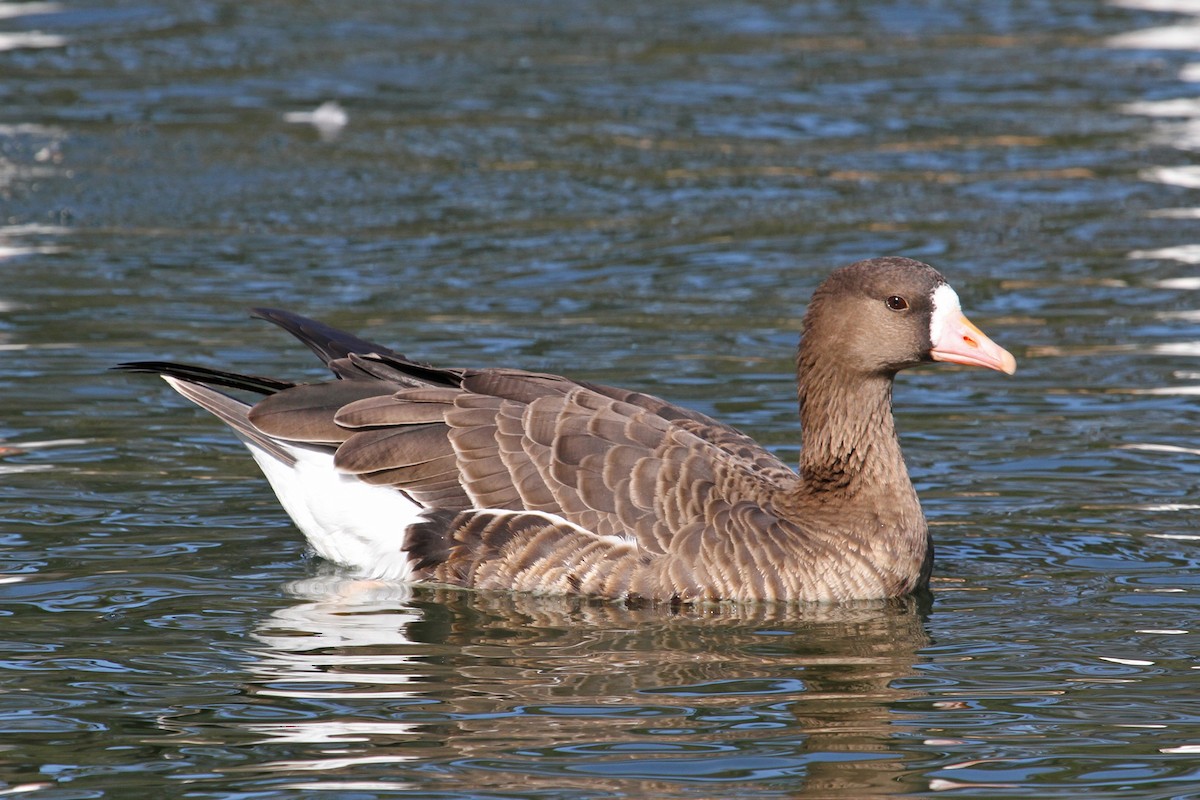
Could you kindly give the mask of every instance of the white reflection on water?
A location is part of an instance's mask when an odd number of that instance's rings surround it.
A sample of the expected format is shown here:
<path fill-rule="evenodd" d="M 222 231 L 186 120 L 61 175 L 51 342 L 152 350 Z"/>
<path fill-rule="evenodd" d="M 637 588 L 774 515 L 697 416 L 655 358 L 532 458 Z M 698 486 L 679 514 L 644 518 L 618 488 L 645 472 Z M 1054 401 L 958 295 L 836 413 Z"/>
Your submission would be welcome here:
<path fill-rule="evenodd" d="M 1133 250 L 1127 256 L 1132 259 L 1154 259 L 1171 260 L 1189 264 L 1200 264 L 1200 244 L 1189 244 L 1146 250 Z"/>
<path fill-rule="evenodd" d="M 67 135 L 61 129 L 36 125 L 0 125 L 0 140 L 21 138 L 30 140 L 39 148 L 33 156 L 33 164 L 15 161 L 0 153 L 0 192 L 11 186 L 27 185 L 39 179 L 56 175 L 61 171 L 62 147 Z M 63 235 L 68 230 L 61 226 L 26 224 L 0 226 L 0 262 L 29 255 L 61 253 L 67 249 L 59 245 L 44 243 L 46 237 Z M 0 311 L 10 310 L 10 305 L 0 298 Z"/>
<path fill-rule="evenodd" d="M 1200 166 L 1187 166 L 1155 167 L 1141 171 L 1140 176 L 1145 180 L 1153 181 L 1184 188 L 1200 188 Z M 1196 133 L 1200 137 L 1200 130 Z M 1173 141 L 1178 144 L 1178 139 Z M 1200 124 L 1200 118 L 1196 121 Z"/>
<path fill-rule="evenodd" d="M 406 791 L 414 788 L 414 784 L 399 782 L 363 781 L 331 782 L 319 782 L 315 781 L 310 783 L 291 783 L 279 784 L 277 788 L 286 789 L 320 791 L 359 792 L 388 791 Z"/>
<path fill-rule="evenodd" d="M 334 720 L 297 724 L 257 724 L 244 726 L 249 730 L 263 735 L 262 743 L 285 743 L 326 744 L 370 741 L 374 737 L 410 736 L 416 733 L 416 726 L 402 723 L 386 723 L 355 720 Z M 350 763 L 396 762 L 410 760 L 404 756 L 389 754 L 369 757 L 333 757 L 300 762 L 290 762 L 276 768 L 324 770 L 338 769 Z"/>
<path fill-rule="evenodd" d="M 1184 19 L 1172 24 L 1134 31 L 1110 37 L 1109 45 L 1113 47 L 1136 49 L 1182 49 L 1187 50 L 1198 49 L 1200 40 L 1200 20 L 1192 20 Z M 1138 10 L 1176 14 L 1200 16 L 1200 2 L 1196 0 L 1112 0 L 1111 4 L 1120 7 Z"/>
<path fill-rule="evenodd" d="M 945 791 L 955 791 L 967 789 L 977 790 L 980 789 L 1012 789 L 1019 788 L 1017 784 L 1007 783 L 994 783 L 976 782 L 968 783 L 938 778 L 929 780 L 929 787 L 930 791 L 938 792 Z"/>
<path fill-rule="evenodd" d="M 1113 6 L 1185 15 L 1173 23 L 1109 37 L 1108 43 L 1111 48 L 1200 51 L 1200 0 L 1112 0 Z M 1122 109 L 1125 113 L 1150 117 L 1155 120 L 1154 143 L 1185 151 L 1200 151 L 1200 97 L 1180 97 L 1154 101 L 1141 101 L 1125 105 Z M 1168 165 L 1142 170 L 1141 177 L 1145 180 L 1192 189 L 1200 188 L 1200 168 L 1193 165 Z M 1188 264 L 1200 264 L 1200 244 L 1188 243 L 1132 251 L 1127 256 L 1132 259 L 1163 259 Z M 1200 215 L 1199 208 L 1156 209 L 1148 215 L 1163 218 L 1193 219 Z M 1200 79 L 1200 63 L 1191 63 L 1182 68 L 1178 78 L 1185 83 L 1193 83 Z"/>
<path fill-rule="evenodd" d="M 62 47 L 70 43 L 67 37 L 55 34 L 47 34 L 40 31 L 10 32 L 0 30 L 0 51 Z M 0 20 L 26 16 L 55 14 L 64 10 L 60 4 L 52 2 L 11 3 L 0 1 Z"/>
<path fill-rule="evenodd" d="M 0 440 L 0 458 L 23 455 L 31 451 L 57 447 L 89 444 L 93 440 L 77 438 L 66 438 L 66 439 L 35 441 L 8 441 Z M 0 463 L 0 474 L 11 474 L 46 471 L 56 469 L 55 464 L 51 463 L 17 464 Z M 5 350 L 6 346 L 0 345 L 0 351 Z"/>
<path fill-rule="evenodd" d="M 1110 37 L 1109 44 L 1114 47 L 1156 49 L 1200 49 L 1200 20 L 1185 20 L 1173 24 L 1130 32 Z M 1112 5 L 1124 8 L 1173 14 L 1200 16 L 1200 0 L 1110 0 Z"/>
<path fill-rule="evenodd" d="M 1200 40 L 1200 23 L 1188 22 L 1179 24 L 1146 29 L 1113 36 L 1109 41 L 1110 46 L 1137 49 L 1195 49 L 1197 40 Z M 1128 3 L 1117 3 L 1122 6 Z"/>
<path fill-rule="evenodd" d="M 18 3 L 0 2 L 0 19 L 13 18 L 23 16 L 58 13 L 63 10 L 61 4 L 54 2 L 22 2 Z"/>
<path fill-rule="evenodd" d="M 45 34 L 35 31 L 19 33 L 0 32 L 0 51 L 62 47 L 66 46 L 69 41 L 66 37 L 53 34 Z"/>
<path fill-rule="evenodd" d="M 300 580 L 287 586 L 290 593 L 306 601 L 274 612 L 252 635 L 265 646 L 251 651 L 258 658 L 248 668 L 256 677 L 255 694 L 262 696 L 344 702 L 415 697 L 420 693 L 413 687 L 420 675 L 413 667 L 418 662 L 403 650 L 413 643 L 407 633 L 407 626 L 422 619 L 420 612 L 407 606 L 412 596 L 411 587 L 401 584 L 333 576 Z M 246 725 L 269 742 L 318 743 L 361 741 L 377 736 L 407 736 L 417 727 L 409 723 L 323 716 L 318 719 Z M 337 769 L 343 766 L 335 757 L 288 768 Z M 379 756 L 388 761 L 406 760 L 399 755 Z"/>
<path fill-rule="evenodd" d="M 35 783 L 16 784 L 0 789 L 0 797 L 11 796 L 40 791 L 51 788 L 53 784 L 46 782 L 37 782 Z"/>
<path fill-rule="evenodd" d="M 1158 218 L 1195 219 L 1200 218 L 1200 208 L 1167 208 L 1163 209 L 1157 209 L 1147 212 L 1147 216 Z"/>
<path fill-rule="evenodd" d="M 1105 656 L 1098 656 L 1099 660 L 1129 666 L 1153 666 L 1156 662 L 1148 660 L 1124 658 Z"/>
<path fill-rule="evenodd" d="M 0 153 L 0 189 L 6 189 L 11 186 L 23 186 L 34 182 L 38 179 L 51 177 L 58 174 L 60 161 L 56 155 L 39 159 L 40 154 L 60 151 L 61 144 L 67 137 L 55 129 L 21 125 L 23 126 L 0 126 L 0 139 L 8 139 L 22 137 L 34 140 L 34 146 L 42 145 L 32 156 L 33 163 L 15 162 Z M 6 236 L 23 235 L 43 226 L 7 226 L 0 229 Z"/>
<path fill-rule="evenodd" d="M 1183 341 L 1146 344 L 1133 344 L 1129 343 L 1107 344 L 1053 345 L 1032 346 L 1027 348 L 1026 355 L 1030 358 L 1091 356 L 1136 353 L 1173 356 L 1200 357 L 1200 341 Z M 1153 393 L 1158 390 L 1144 389 L 1105 389 L 1106 392 L 1127 393 Z M 1164 387 L 1168 393 L 1174 393 L 1178 387 Z"/>
<path fill-rule="evenodd" d="M 1188 290 L 1200 290 L 1200 277 L 1181 277 L 1154 281 L 1153 285 L 1158 288 Z"/>

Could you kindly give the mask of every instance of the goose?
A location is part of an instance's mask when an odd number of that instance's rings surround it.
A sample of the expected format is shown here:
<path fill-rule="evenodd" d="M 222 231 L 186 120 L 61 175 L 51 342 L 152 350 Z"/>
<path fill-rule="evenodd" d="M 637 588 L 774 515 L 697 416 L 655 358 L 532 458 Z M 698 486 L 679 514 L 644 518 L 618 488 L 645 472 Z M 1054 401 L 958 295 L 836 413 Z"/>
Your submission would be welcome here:
<path fill-rule="evenodd" d="M 129 362 L 115 369 L 161 375 L 177 392 L 226 423 L 250 451 L 281 503 L 317 554 L 366 578 L 551 595 L 580 595 L 629 603 L 687 605 L 725 602 L 836 602 L 893 598 L 927 588 L 934 555 L 928 527 L 904 461 L 892 413 L 892 384 L 898 371 L 935 361 L 1015 373 L 1016 359 L 966 319 L 955 291 L 934 267 L 906 258 L 884 256 L 838 268 L 817 288 L 805 313 L 796 363 L 802 449 L 797 470 L 731 426 L 648 394 L 549 374 L 499 368 L 445 368 L 415 361 L 391 349 L 288 311 L 257 307 L 251 314 L 281 327 L 316 352 L 336 379 L 307 384 L 164 361 Z"/>

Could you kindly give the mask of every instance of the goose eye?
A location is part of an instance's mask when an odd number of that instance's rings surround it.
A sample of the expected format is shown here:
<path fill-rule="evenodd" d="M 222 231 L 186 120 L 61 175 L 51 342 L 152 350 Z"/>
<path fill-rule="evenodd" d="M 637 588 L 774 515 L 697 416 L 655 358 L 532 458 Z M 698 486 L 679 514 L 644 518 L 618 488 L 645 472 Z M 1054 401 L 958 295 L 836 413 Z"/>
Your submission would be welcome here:
<path fill-rule="evenodd" d="M 909 306 L 908 302 L 902 297 L 893 295 L 887 298 L 886 303 L 889 309 L 896 311 L 907 309 Z"/>

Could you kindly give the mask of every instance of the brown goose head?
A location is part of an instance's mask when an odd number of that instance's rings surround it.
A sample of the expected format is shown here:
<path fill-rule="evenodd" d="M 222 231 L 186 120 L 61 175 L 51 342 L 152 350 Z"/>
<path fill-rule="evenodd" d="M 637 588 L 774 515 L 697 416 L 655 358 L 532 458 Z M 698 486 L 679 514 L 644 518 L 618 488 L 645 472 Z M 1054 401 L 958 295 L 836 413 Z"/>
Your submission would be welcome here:
<path fill-rule="evenodd" d="M 917 517 L 919 508 L 905 469 L 891 411 L 892 384 L 897 371 L 936 360 L 985 367 L 1013 374 L 1016 360 L 964 317 L 957 296 L 939 272 L 924 264 L 907 258 L 880 258 L 855 263 L 834 271 L 816 291 L 805 317 L 797 368 L 803 446 L 800 468 L 808 489 L 850 492 L 847 486 L 868 487 L 873 491 L 903 495 Z"/>
<path fill-rule="evenodd" d="M 935 360 L 984 367 L 1012 374 L 1016 367 L 1014 356 L 994 343 L 964 316 L 956 293 L 937 270 L 913 259 L 891 257 L 861 261 L 834 271 L 815 293 L 805 317 L 800 366 L 867 379 L 872 377 L 891 378 L 900 370 Z"/>

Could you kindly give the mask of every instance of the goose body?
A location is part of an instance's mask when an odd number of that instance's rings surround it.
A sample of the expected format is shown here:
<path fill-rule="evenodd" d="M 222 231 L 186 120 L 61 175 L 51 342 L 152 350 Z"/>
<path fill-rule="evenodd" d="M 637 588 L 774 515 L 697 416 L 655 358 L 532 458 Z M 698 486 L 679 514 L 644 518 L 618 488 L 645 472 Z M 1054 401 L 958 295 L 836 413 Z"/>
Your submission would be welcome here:
<path fill-rule="evenodd" d="M 293 333 L 323 359 L 337 379 L 307 385 L 167 362 L 135 362 L 119 368 L 161 374 L 173 388 L 229 425 L 250 450 L 284 507 L 319 555 L 369 577 L 433 582 L 460 586 L 680 604 L 713 601 L 836 601 L 900 596 L 926 586 L 933 558 L 927 526 L 902 457 L 891 411 L 892 382 L 897 371 L 938 359 L 1013 373 L 1016 361 L 963 317 L 956 294 L 934 268 L 908 259 L 882 257 L 836 269 L 816 292 L 806 314 L 797 367 L 803 449 L 797 472 L 747 436 L 707 416 L 638 392 L 521 370 L 438 368 L 290 312 L 259 308 L 253 313 Z M 260 396 L 250 402 L 226 393 L 225 388 Z"/>

